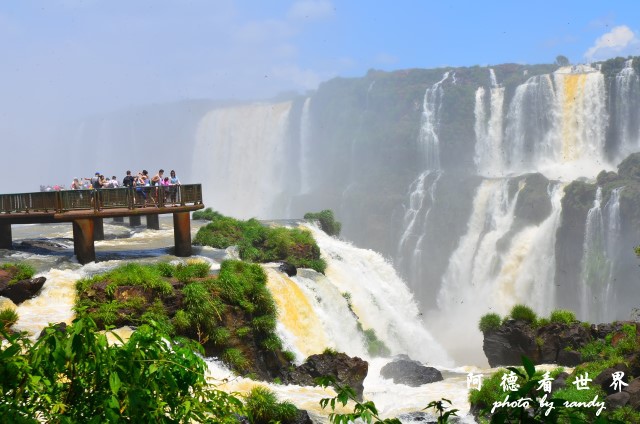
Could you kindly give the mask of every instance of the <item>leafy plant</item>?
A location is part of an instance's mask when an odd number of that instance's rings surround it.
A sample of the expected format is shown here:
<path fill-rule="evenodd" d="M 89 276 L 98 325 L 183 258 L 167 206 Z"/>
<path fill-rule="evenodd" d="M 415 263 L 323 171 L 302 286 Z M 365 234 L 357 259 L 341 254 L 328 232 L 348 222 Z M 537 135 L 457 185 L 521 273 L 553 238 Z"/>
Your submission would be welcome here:
<path fill-rule="evenodd" d="M 443 398 L 438 401 L 433 401 L 429 403 L 425 409 L 434 409 L 438 414 L 437 420 L 438 424 L 443 424 L 448 423 L 449 417 L 458 415 L 455 413 L 459 411 L 455 409 L 446 410 L 449 408 L 444 403 L 452 404 L 450 400 Z"/>
<path fill-rule="evenodd" d="M 366 423 L 371 424 L 401 424 L 401 421 L 396 418 L 392 418 L 382 419 L 379 415 L 378 411 L 374 403 L 370 401 L 361 402 L 357 400 L 354 390 L 348 386 L 341 386 L 333 376 L 325 376 L 316 379 L 316 383 L 325 388 L 331 386 L 336 390 L 337 394 L 334 398 L 324 398 L 320 400 L 320 404 L 323 409 L 330 407 L 334 412 L 337 404 L 344 406 L 350 401 L 354 403 L 353 413 L 340 414 L 333 412 L 329 413 L 329 419 L 331 423 L 338 424 L 349 424 L 361 420 Z"/>
<path fill-rule="evenodd" d="M 0 415 L 4 422 L 27 423 L 47 422 L 51 423 L 152 422 L 235 423 L 235 414 L 244 412 L 241 400 L 224 392 L 210 388 L 205 378 L 206 364 L 197 354 L 198 346 L 186 340 L 180 339 L 169 341 L 152 326 L 145 325 L 138 328 L 126 343 L 110 345 L 105 335 L 98 332 L 96 324 L 88 317 L 76 319 L 66 330 L 51 326 L 45 329 L 41 338 L 34 344 L 24 335 L 5 335 L 8 339 L 0 348 Z"/>

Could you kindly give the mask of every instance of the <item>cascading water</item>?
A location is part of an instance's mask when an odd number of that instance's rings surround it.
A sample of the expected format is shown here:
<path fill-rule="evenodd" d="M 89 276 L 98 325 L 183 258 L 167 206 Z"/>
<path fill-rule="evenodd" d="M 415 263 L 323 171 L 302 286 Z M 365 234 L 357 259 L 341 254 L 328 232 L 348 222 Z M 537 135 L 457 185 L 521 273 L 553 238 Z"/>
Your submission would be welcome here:
<path fill-rule="evenodd" d="M 609 201 L 602 208 L 602 187 L 598 186 L 592 208 L 588 211 L 585 229 L 585 238 L 583 248 L 580 295 L 580 318 L 585 321 L 606 322 L 615 318 L 613 313 L 615 309 L 612 286 L 614 273 L 615 261 L 618 251 L 620 232 L 620 194 L 622 187 L 612 190 Z"/>
<path fill-rule="evenodd" d="M 211 110 L 201 121 L 197 131 L 192 174 L 196 180 L 208 183 L 203 185 L 203 195 L 205 202 L 221 212 L 240 218 L 261 217 L 270 219 L 274 209 L 274 203 L 283 190 L 286 152 L 283 140 L 285 141 L 291 102 L 272 104 L 256 104 Z"/>
<path fill-rule="evenodd" d="M 299 193 L 304 194 L 309 192 L 311 187 L 310 164 L 310 151 L 311 133 L 310 110 L 311 96 L 304 101 L 302 110 L 300 126 L 300 157 L 298 161 L 300 169 L 300 188 Z"/>
<path fill-rule="evenodd" d="M 504 173 L 503 142 L 503 116 L 504 88 L 498 85 L 494 70 L 490 68 L 491 87 L 489 93 L 489 112 L 487 114 L 485 97 L 486 93 L 484 87 L 479 87 L 476 92 L 474 113 L 475 117 L 475 132 L 476 136 L 475 155 L 474 160 L 480 175 L 491 177 L 500 176 Z"/>
<path fill-rule="evenodd" d="M 431 170 L 436 170 L 440 169 L 440 154 L 439 127 L 441 118 L 442 104 L 442 98 L 444 94 L 443 84 L 449 77 L 450 73 L 446 72 L 441 80 L 437 82 L 426 90 L 424 95 L 420 130 L 418 141 L 419 149 L 423 152 L 426 162 L 426 169 Z"/>
<path fill-rule="evenodd" d="M 612 94 L 610 102 L 612 111 L 612 142 L 617 149 L 616 159 L 621 160 L 629 154 L 640 149 L 640 76 L 638 76 L 633 67 L 633 58 L 626 61 L 624 68 L 615 77 L 613 81 Z"/>
<path fill-rule="evenodd" d="M 605 167 L 612 167 L 604 159 L 605 137 L 606 129 L 608 124 L 603 75 L 591 68 L 585 66 L 576 68 L 562 68 L 551 75 L 542 75 L 533 77 L 517 88 L 507 114 L 505 137 L 508 147 L 504 150 L 507 156 L 505 160 L 511 173 L 540 172 L 550 178 L 566 181 L 583 176 L 593 177 Z"/>

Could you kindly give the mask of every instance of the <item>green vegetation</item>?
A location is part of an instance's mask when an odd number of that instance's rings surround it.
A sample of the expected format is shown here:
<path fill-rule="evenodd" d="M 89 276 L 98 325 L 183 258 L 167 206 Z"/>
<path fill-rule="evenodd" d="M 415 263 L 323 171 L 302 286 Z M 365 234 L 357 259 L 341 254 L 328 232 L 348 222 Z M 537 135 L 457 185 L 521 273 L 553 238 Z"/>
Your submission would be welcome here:
<path fill-rule="evenodd" d="M 7 271 L 11 276 L 10 280 L 8 281 L 8 285 L 12 285 L 18 282 L 18 281 L 30 279 L 35 275 L 35 269 L 31 266 L 24 263 L 7 263 L 0 266 L 0 270 Z"/>
<path fill-rule="evenodd" d="M 304 219 L 312 220 L 316 220 L 320 223 L 320 228 L 326 233 L 331 236 L 339 236 L 341 229 L 341 222 L 336 221 L 332 210 L 324 210 L 317 213 L 313 213 L 309 212 L 304 215 Z"/>
<path fill-rule="evenodd" d="M 568 381 L 567 387 L 550 394 L 543 390 L 543 380 L 548 379 L 554 380 L 562 371 L 562 367 L 546 373 L 536 370 L 532 362 L 523 355 L 522 360 L 523 368 L 508 367 L 495 373 L 484 381 L 480 390 L 472 389 L 469 395 L 469 400 L 473 408 L 479 410 L 480 422 L 505 423 L 605 423 L 620 422 L 606 411 L 600 415 L 596 415 L 598 408 L 576 407 L 570 407 L 564 402 L 590 402 L 597 395 L 601 402 L 604 398 L 604 393 L 600 387 L 591 387 L 587 390 L 580 390 Z M 504 390 L 505 381 L 509 384 L 513 384 L 515 390 Z M 573 376 L 586 370 L 577 368 Z M 514 380 L 506 380 L 507 377 Z M 508 402 L 508 406 L 503 403 Z"/>
<path fill-rule="evenodd" d="M 206 208 L 206 209 L 193 212 L 192 217 L 192 219 L 197 220 L 207 220 L 211 221 L 220 217 L 222 217 L 222 215 L 216 211 L 212 210 L 212 208 Z"/>
<path fill-rule="evenodd" d="M 479 330 L 484 334 L 497 330 L 501 326 L 502 320 L 498 314 L 494 313 L 487 313 L 480 318 L 479 325 Z"/>
<path fill-rule="evenodd" d="M 290 401 L 279 402 L 275 393 L 269 389 L 261 386 L 256 386 L 246 395 L 245 402 L 245 409 L 250 423 L 255 424 L 284 423 L 294 422 L 298 414 L 298 410 Z"/>
<path fill-rule="evenodd" d="M 242 221 L 211 212 L 211 223 L 199 229 L 194 239 L 194 244 L 210 246 L 216 248 L 226 248 L 233 245 L 237 245 L 239 250 L 240 258 L 247 261 L 261 263 L 279 261 L 285 261 L 297 267 L 310 268 L 323 273 L 327 265 L 320 257 L 320 250 L 310 232 L 302 229 L 293 229 L 281 227 L 273 228 L 265 226 L 255 219 Z"/>
<path fill-rule="evenodd" d="M 99 333 L 94 321 L 87 317 L 77 319 L 65 330 L 50 326 L 44 330 L 44 335 L 34 344 L 24 335 L 5 335 L 8 341 L 0 347 L 0 414 L 3 422 L 22 423 L 101 423 L 105 422 L 168 423 L 237 423 L 235 414 L 243 414 L 242 402 L 233 396 L 210 387 L 205 378 L 206 364 L 197 354 L 199 346 L 187 340 L 177 338 L 168 344 L 163 333 L 155 327 L 144 325 L 138 328 L 127 342 L 120 345 L 108 345 L 106 335 Z"/>
<path fill-rule="evenodd" d="M 640 350 L 640 347 L 636 333 L 636 326 L 632 324 L 624 324 L 619 332 L 610 333 L 604 339 L 597 339 L 592 341 L 579 350 L 582 355 L 584 361 L 612 362 L 619 363 L 624 361 L 624 356 L 636 351 Z M 616 342 L 612 343 L 615 336 Z"/>
<path fill-rule="evenodd" d="M 10 328 L 16 323 L 19 317 L 17 313 L 14 308 L 9 307 L 0 309 L 0 331 L 4 332 L 8 332 Z"/>
<path fill-rule="evenodd" d="M 571 324 L 577 321 L 576 318 L 575 313 L 569 310 L 565 310 L 559 309 L 560 310 L 555 310 L 551 312 L 549 319 L 550 323 L 558 323 Z"/>
<path fill-rule="evenodd" d="M 529 307 L 521 304 L 516 304 L 518 305 L 514 305 L 509 314 L 510 318 L 516 320 L 522 320 L 527 322 L 535 326 L 537 320 L 537 316 L 535 312 Z"/>
<path fill-rule="evenodd" d="M 80 280 L 76 283 L 77 295 L 76 306 L 79 316 L 87 316 L 96 322 L 99 327 L 152 324 L 160 331 L 169 336 L 179 335 L 196 341 L 203 346 L 209 355 L 218 355 L 235 370 L 243 373 L 254 371 L 260 354 L 275 354 L 286 362 L 286 357 L 282 352 L 282 343 L 275 333 L 277 307 L 266 285 L 268 278 L 260 265 L 239 261 L 226 261 L 222 263 L 217 278 L 209 274 L 210 264 L 200 261 L 188 261 L 184 264 L 161 263 L 154 265 L 142 265 L 131 263 L 90 278 Z"/>
<path fill-rule="evenodd" d="M 365 341 L 367 346 L 367 350 L 370 356 L 375 357 L 387 357 L 391 354 L 390 350 L 382 340 L 378 339 L 374 329 L 368 329 L 364 331 Z"/>

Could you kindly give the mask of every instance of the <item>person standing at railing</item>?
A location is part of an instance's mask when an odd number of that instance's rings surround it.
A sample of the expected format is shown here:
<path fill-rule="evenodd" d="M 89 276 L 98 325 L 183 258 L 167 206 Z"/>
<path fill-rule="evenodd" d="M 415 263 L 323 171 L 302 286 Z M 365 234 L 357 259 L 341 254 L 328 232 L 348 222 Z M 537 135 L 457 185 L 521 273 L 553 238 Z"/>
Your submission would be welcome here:
<path fill-rule="evenodd" d="M 76 178 L 78 177 L 74 178 L 72 184 L 71 182 L 70 189 L 73 190 L 79 190 L 83 188 L 83 186 L 80 182 L 78 178 Z"/>
<path fill-rule="evenodd" d="M 126 175 L 123 179 L 123 186 L 129 188 L 134 186 L 135 178 L 131 175 L 131 171 L 129 170 L 126 171 Z"/>
<path fill-rule="evenodd" d="M 111 188 L 119 188 L 120 186 L 116 176 L 114 176 L 116 175 L 112 176 L 110 182 L 109 180 L 108 187 Z"/>
<path fill-rule="evenodd" d="M 171 186 L 169 190 L 170 190 L 170 194 L 171 200 L 172 203 L 176 203 L 177 197 L 178 188 L 177 186 L 181 185 L 180 181 L 176 174 L 175 170 L 171 170 L 170 172 L 170 176 L 169 181 Z"/>

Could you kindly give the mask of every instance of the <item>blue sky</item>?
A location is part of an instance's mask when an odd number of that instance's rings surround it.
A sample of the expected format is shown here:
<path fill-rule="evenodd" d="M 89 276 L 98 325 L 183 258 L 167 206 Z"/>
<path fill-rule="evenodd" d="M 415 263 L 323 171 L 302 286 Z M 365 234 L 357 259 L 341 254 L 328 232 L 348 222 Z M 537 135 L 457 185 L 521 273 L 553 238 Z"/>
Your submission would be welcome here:
<path fill-rule="evenodd" d="M 535 2 L 503 1 L 369 1 L 305 0 L 291 1 L 181 0 L 85 0 L 13 0 L 0 3 L 0 90 L 4 101 L 0 111 L 5 116 L 33 110 L 56 118 L 106 111 L 130 106 L 192 98 L 263 99 L 288 90 L 304 91 L 316 88 L 320 82 L 336 76 L 362 76 L 371 68 L 384 70 L 501 64 L 506 63 L 550 63 L 561 53 L 575 63 L 640 53 L 640 7 L 636 1 L 545 1 Z"/>

